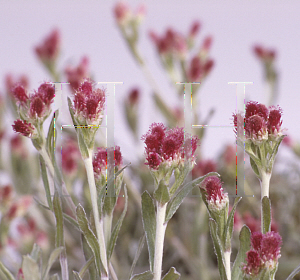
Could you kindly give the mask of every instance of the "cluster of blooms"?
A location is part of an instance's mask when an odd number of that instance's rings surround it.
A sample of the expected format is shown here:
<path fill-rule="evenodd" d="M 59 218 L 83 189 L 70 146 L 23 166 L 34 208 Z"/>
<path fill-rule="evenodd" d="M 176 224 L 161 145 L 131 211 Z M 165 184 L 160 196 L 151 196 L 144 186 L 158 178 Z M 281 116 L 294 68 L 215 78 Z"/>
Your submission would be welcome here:
<path fill-rule="evenodd" d="M 144 135 L 143 134 L 142 139 L 146 145 L 145 149 L 146 157 L 146 165 L 148 165 L 150 169 L 155 170 L 159 169 L 160 166 L 175 167 L 184 162 L 185 154 L 185 147 L 188 147 L 188 154 L 187 158 L 192 160 L 194 163 L 194 154 L 197 148 L 198 144 L 198 140 L 197 136 L 189 136 L 185 137 L 183 128 L 175 128 L 167 130 L 167 128 L 161 123 L 153 123 L 150 127 L 149 131 Z"/>
<path fill-rule="evenodd" d="M 201 185 L 201 188 L 204 189 L 206 197 L 205 198 L 207 202 L 209 209 L 212 210 L 218 211 L 223 209 L 228 205 L 229 201 L 228 194 L 223 192 L 222 184 L 221 180 L 219 178 L 212 176 L 205 178 Z"/>
<path fill-rule="evenodd" d="M 61 41 L 60 34 L 58 29 L 54 29 L 45 39 L 40 45 L 35 48 L 35 51 L 40 60 L 46 63 L 50 63 L 56 60 L 57 57 L 59 53 L 60 45 Z"/>
<path fill-rule="evenodd" d="M 62 160 L 62 169 L 64 173 L 70 176 L 75 174 L 78 168 L 78 161 L 80 157 L 80 152 L 78 148 L 77 142 L 75 141 L 71 138 L 67 139 L 66 143 L 63 147 L 61 152 Z"/>
<path fill-rule="evenodd" d="M 246 140 L 251 140 L 255 142 L 259 143 L 265 140 L 275 140 L 279 137 L 283 135 L 281 127 L 282 123 L 281 119 L 282 113 L 281 108 L 272 106 L 268 108 L 264 105 L 253 101 L 249 101 L 246 105 L 246 111 L 244 119 L 240 113 L 233 115 L 234 119 L 235 132 L 240 138 L 243 134 L 243 128 L 245 128 L 245 134 Z"/>
<path fill-rule="evenodd" d="M 140 23 L 143 19 L 145 15 L 146 10 L 144 5 L 140 5 L 135 13 L 132 13 L 132 12 L 127 4 L 123 2 L 118 2 L 115 7 L 114 10 L 114 14 L 118 24 L 121 26 L 125 26 L 126 25 L 131 21 L 138 23 Z"/>
<path fill-rule="evenodd" d="M 17 84 L 22 86 L 27 90 L 29 87 L 29 81 L 27 76 L 25 75 L 21 75 L 18 79 L 14 78 L 12 74 L 7 74 L 5 78 L 5 82 L 6 92 L 10 94 L 14 94 L 13 93 L 12 91 Z"/>
<path fill-rule="evenodd" d="M 67 77 L 68 82 L 70 83 L 70 87 L 72 91 L 77 91 L 84 78 L 88 78 L 89 74 L 89 61 L 88 57 L 84 56 L 77 67 L 73 67 L 69 66 L 65 69 L 65 73 Z"/>
<path fill-rule="evenodd" d="M 278 232 L 271 231 L 264 234 L 260 232 L 254 232 L 251 237 L 251 241 L 252 249 L 247 252 L 247 256 L 246 258 L 247 264 L 244 265 L 243 269 L 244 273 L 250 276 L 255 276 L 259 274 L 262 270 L 267 269 L 270 271 L 274 270 L 277 266 L 280 256 L 280 247 L 282 243 L 282 239 Z"/>
<path fill-rule="evenodd" d="M 268 49 L 263 47 L 259 45 L 255 45 L 253 49 L 256 56 L 261 60 L 265 62 L 271 62 L 275 59 L 276 55 L 276 54 L 275 50 L 271 49 Z"/>
<path fill-rule="evenodd" d="M 93 167 L 95 179 L 96 183 L 97 181 L 102 187 L 106 182 L 106 175 L 107 163 L 108 153 L 113 150 L 114 152 L 114 166 L 117 171 L 122 164 L 122 155 L 119 146 L 115 146 L 115 148 L 111 147 L 107 148 L 98 148 L 93 160 Z"/>
<path fill-rule="evenodd" d="M 26 89 L 21 85 L 17 85 L 12 91 L 19 107 L 19 111 L 21 119 L 15 120 L 13 127 L 14 131 L 19 133 L 23 135 L 34 139 L 34 138 L 38 137 L 35 127 L 44 121 L 48 117 L 51 112 L 50 106 L 53 101 L 55 94 L 55 90 L 54 86 L 47 83 L 42 83 L 36 92 L 28 96 Z"/>
<path fill-rule="evenodd" d="M 79 126 L 80 125 L 94 125 L 98 126 L 101 122 L 103 117 L 102 111 L 103 112 L 105 101 L 105 89 L 94 89 L 95 84 L 90 80 L 86 79 L 79 87 L 75 93 L 74 104 L 73 111 L 74 109 L 74 116 Z"/>

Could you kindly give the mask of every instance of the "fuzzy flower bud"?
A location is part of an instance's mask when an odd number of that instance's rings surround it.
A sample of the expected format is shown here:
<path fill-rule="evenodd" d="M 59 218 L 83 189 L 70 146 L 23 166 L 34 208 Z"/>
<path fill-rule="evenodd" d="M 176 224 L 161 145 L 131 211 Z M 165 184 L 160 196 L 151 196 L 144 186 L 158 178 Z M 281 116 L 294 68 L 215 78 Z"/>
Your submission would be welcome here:
<path fill-rule="evenodd" d="M 14 131 L 24 136 L 34 139 L 37 137 L 37 134 L 33 125 L 32 124 L 27 122 L 26 120 L 24 121 L 20 119 L 17 119 L 12 126 Z"/>
<path fill-rule="evenodd" d="M 251 237 L 251 243 L 252 249 L 247 252 L 246 264 L 244 264 L 243 270 L 246 275 L 255 276 L 259 274 L 264 268 L 270 271 L 274 271 L 277 267 L 278 263 L 278 259 L 280 258 L 280 249 L 282 242 L 281 236 L 276 232 L 272 231 L 264 234 L 260 232 L 254 232 Z"/>
<path fill-rule="evenodd" d="M 196 37 L 200 30 L 200 22 L 198 21 L 194 21 L 192 24 L 192 25 L 190 29 L 189 36 L 193 38 Z"/>
<path fill-rule="evenodd" d="M 121 25 L 126 25 L 130 19 L 131 17 L 131 12 L 127 4 L 123 2 L 118 2 L 114 9 L 114 14 L 118 24 Z"/>
<path fill-rule="evenodd" d="M 210 176 L 210 177 L 205 178 L 201 186 L 204 190 L 206 195 L 206 199 L 209 209 L 212 210 L 219 211 L 223 209 L 228 205 L 229 201 L 228 194 L 223 192 L 222 183 L 220 179 L 219 178 Z"/>
<path fill-rule="evenodd" d="M 15 86 L 12 90 L 12 92 L 15 98 L 19 104 L 23 104 L 26 103 L 29 98 L 27 93 L 24 87 L 25 86 L 19 85 Z"/>

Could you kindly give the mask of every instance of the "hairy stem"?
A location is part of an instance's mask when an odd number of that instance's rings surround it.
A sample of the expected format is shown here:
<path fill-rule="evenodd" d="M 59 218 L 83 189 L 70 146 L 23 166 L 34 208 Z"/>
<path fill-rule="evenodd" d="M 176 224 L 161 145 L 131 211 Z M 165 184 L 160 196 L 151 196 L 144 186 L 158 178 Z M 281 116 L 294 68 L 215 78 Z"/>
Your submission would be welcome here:
<path fill-rule="evenodd" d="M 261 185 L 261 200 L 262 200 L 264 196 L 270 197 L 269 196 L 269 187 L 270 183 L 271 173 L 267 173 L 267 172 L 263 170 L 259 173 L 261 173 L 261 181 L 260 179 Z M 261 206 L 261 229 L 263 232 L 263 212 L 262 203 Z"/>
<path fill-rule="evenodd" d="M 161 205 L 159 204 L 161 203 L 157 202 L 156 224 L 156 230 L 155 245 L 154 266 L 154 276 L 153 280 L 160 280 L 161 278 L 162 264 L 163 255 L 163 251 L 165 232 L 167 224 L 164 224 L 166 211 L 167 203 L 163 204 L 165 205 Z"/>
<path fill-rule="evenodd" d="M 106 247 L 103 228 L 103 221 L 102 219 L 100 220 L 97 201 L 97 192 L 94 177 L 93 167 L 92 160 L 92 151 L 89 151 L 89 157 L 85 159 L 84 158 L 84 162 L 87 174 L 91 199 L 94 218 L 98 241 L 100 249 L 100 255 L 105 269 L 108 274 L 107 256 L 106 253 Z M 109 279 L 107 274 L 102 272 L 101 275 L 101 280 L 107 280 Z"/>
<path fill-rule="evenodd" d="M 231 251 L 225 251 L 224 253 L 225 265 L 225 269 L 227 277 L 227 280 L 231 280 L 231 270 L 230 261 Z"/>

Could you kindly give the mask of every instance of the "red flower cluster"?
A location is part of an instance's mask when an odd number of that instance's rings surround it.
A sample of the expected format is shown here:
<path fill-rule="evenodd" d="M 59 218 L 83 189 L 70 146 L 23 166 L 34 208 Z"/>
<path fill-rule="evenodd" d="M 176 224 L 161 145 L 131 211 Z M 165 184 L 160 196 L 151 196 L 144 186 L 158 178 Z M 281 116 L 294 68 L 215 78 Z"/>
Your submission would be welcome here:
<path fill-rule="evenodd" d="M 269 140 L 267 139 L 273 140 L 282 135 L 281 124 L 282 126 L 281 115 L 282 117 L 282 112 L 281 108 L 277 107 L 269 107 L 269 109 L 264 105 L 254 101 L 249 101 L 246 105 L 246 111 L 244 121 L 245 133 L 246 139 L 250 139 L 256 141 Z M 233 115 L 234 119 L 235 133 L 237 134 L 238 130 L 242 128 L 242 123 L 243 118 L 240 113 Z"/>
<path fill-rule="evenodd" d="M 29 85 L 28 77 L 26 75 L 22 75 L 17 79 L 14 78 L 11 74 L 7 74 L 5 78 L 5 84 L 7 93 L 13 94 L 12 90 L 17 86 L 15 85 L 20 85 L 27 89 Z"/>
<path fill-rule="evenodd" d="M 119 25 L 125 25 L 131 20 L 135 20 L 138 24 L 144 16 L 146 10 L 144 5 L 143 4 L 138 7 L 134 15 L 132 13 L 128 5 L 122 1 L 117 3 L 114 9 L 114 15 Z"/>
<path fill-rule="evenodd" d="M 61 37 L 60 39 L 60 34 L 58 29 L 54 29 L 45 39 L 40 45 L 35 48 L 35 51 L 40 60 L 45 61 L 50 61 L 48 62 L 54 61 L 57 57 L 59 52 Z"/>
<path fill-rule="evenodd" d="M 254 46 L 253 50 L 256 56 L 260 59 L 264 61 L 273 61 L 275 59 L 276 55 L 276 54 L 275 50 L 271 49 L 268 49 L 263 47 L 259 45 L 255 45 L 257 46 Z"/>
<path fill-rule="evenodd" d="M 228 202 L 228 194 L 223 192 L 222 183 L 220 179 L 216 177 L 211 176 L 206 178 L 205 178 L 202 184 L 201 183 L 201 188 L 205 189 L 206 195 L 206 200 L 210 208 L 217 209 L 215 210 L 220 210 L 224 208 Z"/>
<path fill-rule="evenodd" d="M 252 249 L 247 252 L 247 259 L 246 257 L 247 264 L 244 265 L 243 269 L 245 274 L 252 275 L 257 275 L 262 269 L 267 268 L 271 270 L 275 268 L 280 257 L 280 247 L 282 243 L 282 239 L 278 232 L 271 231 L 264 234 L 260 232 L 254 232 L 251 237 L 251 241 Z"/>
<path fill-rule="evenodd" d="M 104 174 L 102 173 L 105 172 L 106 172 L 107 164 L 107 151 L 111 151 L 114 150 L 114 155 L 115 167 L 119 167 L 122 163 L 122 155 L 119 146 L 115 146 L 115 149 L 112 147 L 105 149 L 107 148 L 98 148 L 98 150 L 93 160 L 93 168 L 96 179 L 97 178 Z"/>
<path fill-rule="evenodd" d="M 208 61 L 204 61 L 198 56 L 196 56 L 191 60 L 190 65 L 187 71 L 187 77 L 190 82 L 196 82 L 200 81 L 203 77 L 207 76 L 213 67 L 214 65 L 214 61 L 211 59 L 206 60 Z"/>
<path fill-rule="evenodd" d="M 144 135 L 143 134 L 142 139 L 146 146 L 145 150 L 146 154 L 146 163 L 150 168 L 155 170 L 159 168 L 160 164 L 167 161 L 169 166 L 174 162 L 178 162 L 183 160 L 185 155 L 185 147 L 183 146 L 188 146 L 190 140 L 190 148 L 188 157 L 194 159 L 194 154 L 198 145 L 198 138 L 195 136 L 189 136 L 185 138 L 184 132 L 183 128 L 179 128 L 177 127 L 169 130 L 161 123 L 153 123 L 150 127 L 149 131 Z"/>
<path fill-rule="evenodd" d="M 65 69 L 65 73 L 67 77 L 67 79 L 70 84 L 71 89 L 74 91 L 78 90 L 78 89 L 84 78 L 88 78 L 89 72 L 89 61 L 88 57 L 84 56 L 77 67 L 73 67 L 69 66 Z"/>
<path fill-rule="evenodd" d="M 74 103 L 75 117 L 81 125 L 99 125 L 103 118 L 102 112 L 104 108 L 105 98 L 105 89 L 94 89 L 94 83 L 90 80 L 85 80 L 79 87 L 75 94 Z"/>
<path fill-rule="evenodd" d="M 50 107 L 55 95 L 55 90 L 54 86 L 47 83 L 43 83 L 34 94 L 28 95 L 25 89 L 22 85 L 17 85 L 12 91 L 20 110 L 21 119 L 15 120 L 13 127 L 14 131 L 28 137 L 33 138 L 38 135 L 34 133 L 36 128 L 32 125 L 36 123 L 40 120 L 43 121 L 49 116 L 51 109 Z"/>

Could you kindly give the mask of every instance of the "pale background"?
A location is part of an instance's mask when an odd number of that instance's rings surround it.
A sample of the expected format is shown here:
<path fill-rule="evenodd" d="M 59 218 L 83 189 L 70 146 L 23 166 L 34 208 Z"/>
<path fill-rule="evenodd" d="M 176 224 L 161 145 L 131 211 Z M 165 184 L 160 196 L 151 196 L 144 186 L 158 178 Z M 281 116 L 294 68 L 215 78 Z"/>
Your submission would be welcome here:
<path fill-rule="evenodd" d="M 177 101 L 173 92 L 170 83 L 161 67 L 155 50 L 147 33 L 151 29 L 162 35 L 169 26 L 183 33 L 187 32 L 193 20 L 199 19 L 202 24 L 199 42 L 207 35 L 212 35 L 214 40 L 210 56 L 215 60 L 215 67 L 200 92 L 200 109 L 204 117 L 213 106 L 217 110 L 211 122 L 212 125 L 228 125 L 235 107 L 235 87 L 228 85 L 228 82 L 254 82 L 254 85 L 247 87 L 247 98 L 261 102 L 265 102 L 263 91 L 263 75 L 262 67 L 252 52 L 252 46 L 256 43 L 275 48 L 278 53 L 276 65 L 280 75 L 278 104 L 284 109 L 283 126 L 288 128 L 288 134 L 300 140 L 299 122 L 300 116 L 299 107 L 300 103 L 299 90 L 300 59 L 299 52 L 300 40 L 299 1 L 190 1 L 144 1 L 147 8 L 147 14 L 143 24 L 141 25 L 139 46 L 155 77 L 161 88 L 169 94 L 163 97 L 174 105 Z M 0 90 L 4 91 L 4 75 L 9 72 L 18 75 L 25 73 L 30 77 L 30 89 L 36 89 L 41 82 L 49 77 L 36 58 L 33 49 L 54 27 L 58 27 L 62 35 L 62 51 L 60 59 L 60 67 L 65 67 L 68 61 L 76 65 L 84 54 L 90 57 L 91 69 L 96 81 L 116 81 L 125 83 L 116 87 L 116 144 L 120 145 L 125 158 L 130 162 L 143 155 L 143 145 L 136 147 L 123 118 L 123 98 L 133 86 L 138 86 L 142 92 L 142 102 L 140 110 L 141 125 L 139 129 L 139 135 L 145 133 L 152 122 L 165 120 L 154 109 L 151 97 L 151 89 L 131 55 L 114 21 L 113 12 L 115 1 L 10 1 L 0 1 L 0 75 L 1 79 Z M 234 143 L 234 134 L 230 128 L 213 128 L 208 131 L 207 136 L 202 144 L 205 158 L 212 158 L 220 151 L 225 143 Z M 130 6 L 135 9 L 141 1 L 129 1 Z"/>

